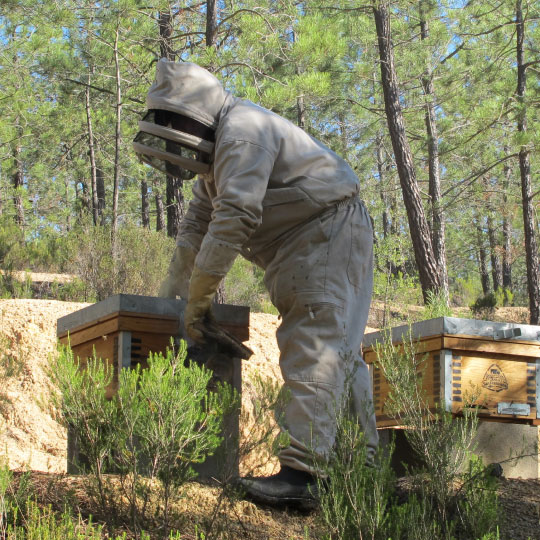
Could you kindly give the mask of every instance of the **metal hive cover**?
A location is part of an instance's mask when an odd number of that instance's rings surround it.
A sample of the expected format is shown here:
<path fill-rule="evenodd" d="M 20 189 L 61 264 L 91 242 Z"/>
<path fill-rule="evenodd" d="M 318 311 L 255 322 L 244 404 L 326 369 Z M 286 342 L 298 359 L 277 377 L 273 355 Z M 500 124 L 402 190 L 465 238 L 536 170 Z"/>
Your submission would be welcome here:
<path fill-rule="evenodd" d="M 412 337 L 416 340 L 444 334 L 451 335 L 462 335 L 482 337 L 486 339 L 511 341 L 511 340 L 540 342 L 540 326 L 469 319 L 450 317 L 442 317 L 405 325 L 391 328 L 392 343 L 401 343 L 411 330 Z M 377 342 L 384 342 L 385 332 L 374 332 L 365 335 L 363 343 L 364 348 L 372 346 Z"/>

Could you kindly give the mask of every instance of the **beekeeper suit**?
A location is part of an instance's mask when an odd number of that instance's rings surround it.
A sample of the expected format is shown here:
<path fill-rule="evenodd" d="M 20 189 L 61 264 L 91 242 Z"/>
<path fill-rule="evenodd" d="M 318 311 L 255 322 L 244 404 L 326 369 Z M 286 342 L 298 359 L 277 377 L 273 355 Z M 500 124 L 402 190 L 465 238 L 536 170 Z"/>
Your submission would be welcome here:
<path fill-rule="evenodd" d="M 177 247 L 160 294 L 188 298 L 184 319 L 187 334 L 196 341 L 203 337 L 197 327 L 208 312 L 217 287 L 239 253 L 262 268 L 268 292 L 282 319 L 277 334 L 283 380 L 290 396 L 282 416 L 281 427 L 289 436 L 290 444 L 278 453 L 282 471 L 268 478 L 254 478 L 243 483 L 250 497 L 263 502 L 307 505 L 313 500 L 317 458 L 329 455 L 336 433 L 335 413 L 342 400 L 346 378 L 351 376 L 353 401 L 371 452 L 378 446 L 369 374 L 360 352 L 372 291 L 372 230 L 369 215 L 358 196 L 359 180 L 345 161 L 294 124 L 272 112 L 228 93 L 211 73 L 193 63 L 173 63 L 163 59 L 158 62 L 156 80 L 148 93 L 147 104 L 150 116 L 143 123 L 134 147 L 143 160 L 172 174 L 188 176 L 184 169 L 199 173 L 193 188 L 193 197 L 177 236 Z"/>

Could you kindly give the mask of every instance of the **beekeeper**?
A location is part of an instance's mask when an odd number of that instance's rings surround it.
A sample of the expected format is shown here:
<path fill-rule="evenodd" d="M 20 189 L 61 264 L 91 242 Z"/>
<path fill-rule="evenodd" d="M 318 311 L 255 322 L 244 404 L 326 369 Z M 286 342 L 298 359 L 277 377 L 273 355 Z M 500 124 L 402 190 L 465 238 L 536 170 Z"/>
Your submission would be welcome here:
<path fill-rule="evenodd" d="M 365 433 L 370 455 L 376 450 L 377 440 L 369 372 L 359 353 L 372 293 L 372 230 L 369 216 L 359 196 L 359 180 L 344 160 L 294 124 L 272 112 L 228 93 L 210 72 L 192 63 L 177 63 L 161 59 L 157 65 L 157 77 L 147 96 L 148 112 L 133 145 L 142 160 L 174 176 L 188 179 L 198 174 L 191 201 L 177 236 L 177 246 L 159 296 L 187 298 L 184 316 L 187 335 L 197 342 L 203 338 L 196 326 L 203 323 L 219 284 L 239 254 L 264 269 L 264 282 L 282 319 L 277 334 L 283 380 L 290 396 L 281 419 L 281 429 L 287 433 L 290 444 L 279 452 L 281 471 L 271 477 L 242 480 L 248 495 L 257 502 L 307 507 L 316 501 L 317 457 L 329 456 L 336 434 L 336 410 L 343 397 L 346 378 L 352 373 L 353 404 Z"/>

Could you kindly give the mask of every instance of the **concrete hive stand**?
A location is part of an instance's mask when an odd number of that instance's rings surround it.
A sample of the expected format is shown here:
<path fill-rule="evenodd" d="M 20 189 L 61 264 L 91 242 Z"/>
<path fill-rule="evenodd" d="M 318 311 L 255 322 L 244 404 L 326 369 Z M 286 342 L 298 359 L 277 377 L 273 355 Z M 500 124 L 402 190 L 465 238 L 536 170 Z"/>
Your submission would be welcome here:
<path fill-rule="evenodd" d="M 524 325 L 445 317 L 412 324 L 393 328 L 390 332 L 392 343 L 399 347 L 405 341 L 412 341 L 420 361 L 422 384 L 432 410 L 440 406 L 456 415 L 461 413 L 465 395 L 472 386 L 481 388 L 481 395 L 473 405 L 477 408 L 480 424 L 476 440 L 477 450 L 486 463 L 503 462 L 505 477 L 539 478 L 538 440 L 540 420 L 540 326 Z M 399 419 L 389 417 L 384 407 L 390 388 L 376 362 L 376 346 L 388 338 L 380 332 L 366 334 L 364 341 L 364 356 L 372 375 L 375 411 L 382 444 L 389 440 L 389 429 L 402 427 Z M 403 433 L 396 429 L 396 465 L 399 470 L 399 462 L 412 463 L 412 455 Z M 510 460 L 518 454 L 529 454 L 521 459 Z"/>
<path fill-rule="evenodd" d="M 165 352 L 173 340 L 184 339 L 183 313 L 186 305 L 186 301 L 134 295 L 119 294 L 60 318 L 57 322 L 57 335 L 60 342 L 71 346 L 75 357 L 79 358 L 83 366 L 87 359 L 95 355 L 111 365 L 113 372 L 113 381 L 106 391 L 107 397 L 112 397 L 117 390 L 118 374 L 121 369 L 128 369 L 139 363 L 143 369 L 146 365 L 149 353 Z M 219 478 L 224 469 L 238 475 L 239 410 L 226 418 L 224 428 L 224 442 L 221 449 L 202 464 L 195 467 L 201 479 Z M 220 304 L 214 306 L 214 314 L 219 325 L 240 340 L 245 342 L 249 337 L 249 307 Z M 214 373 L 220 381 L 228 383 L 241 395 L 241 359 L 231 358 L 229 362 Z M 68 473 L 73 474 L 80 472 L 84 457 L 80 455 L 76 447 L 74 434 L 68 430 Z"/>

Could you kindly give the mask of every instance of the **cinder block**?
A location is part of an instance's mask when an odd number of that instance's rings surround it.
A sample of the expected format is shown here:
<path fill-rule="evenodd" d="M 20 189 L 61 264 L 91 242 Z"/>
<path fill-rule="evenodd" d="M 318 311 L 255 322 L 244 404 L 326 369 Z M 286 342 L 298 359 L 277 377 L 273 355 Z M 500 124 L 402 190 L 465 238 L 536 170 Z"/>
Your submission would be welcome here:
<path fill-rule="evenodd" d="M 508 478 L 514 478 L 535 479 L 539 478 L 539 471 L 538 426 L 532 426 L 524 424 L 485 422 L 480 422 L 475 441 L 477 445 L 476 453 L 482 456 L 485 463 L 500 463 L 503 468 L 503 475 Z"/>
<path fill-rule="evenodd" d="M 503 469 L 503 475 L 508 478 L 538 479 L 540 475 L 538 439 L 539 435 L 539 427 L 522 424 L 480 421 L 474 442 L 475 448 L 474 453 L 482 457 L 485 464 L 500 463 Z M 404 429 L 389 429 L 379 429 L 381 451 L 387 450 L 391 440 L 394 439 L 395 448 L 391 461 L 392 467 L 398 476 L 406 475 L 407 471 L 421 464 L 421 459 L 415 455 L 406 438 Z"/>

